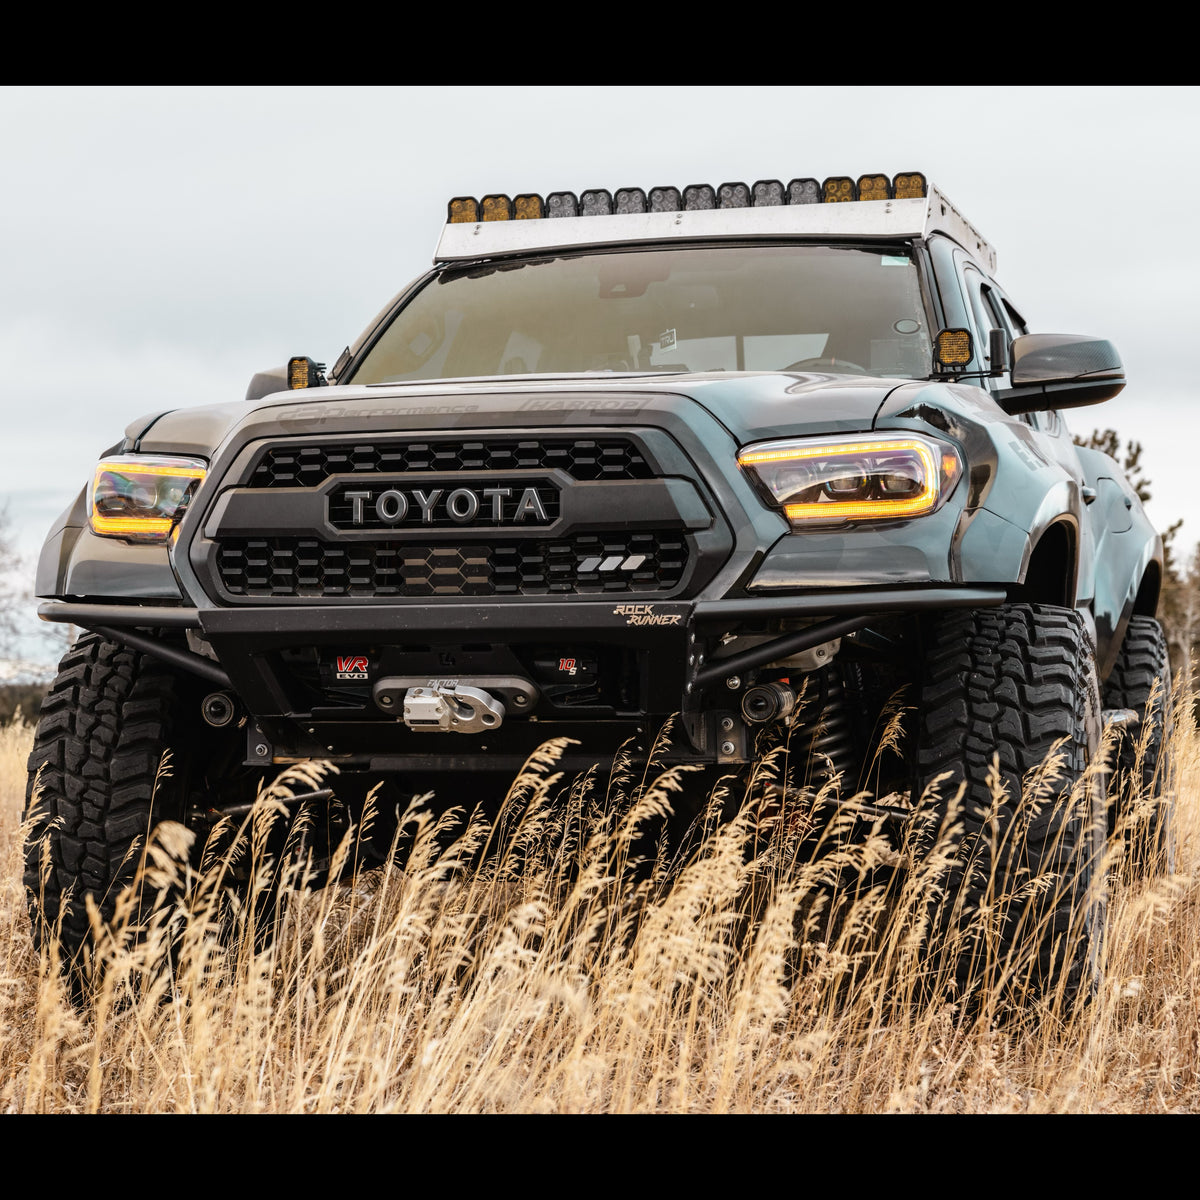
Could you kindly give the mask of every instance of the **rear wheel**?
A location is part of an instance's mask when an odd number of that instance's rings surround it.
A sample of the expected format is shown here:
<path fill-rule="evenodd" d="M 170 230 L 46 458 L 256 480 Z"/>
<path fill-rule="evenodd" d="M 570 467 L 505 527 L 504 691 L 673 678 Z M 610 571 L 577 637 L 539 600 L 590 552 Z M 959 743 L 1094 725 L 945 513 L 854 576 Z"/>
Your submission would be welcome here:
<path fill-rule="evenodd" d="M 1149 616 L 1132 616 L 1117 660 L 1104 689 L 1104 708 L 1134 711 L 1141 723 L 1121 729 L 1116 748 L 1109 819 L 1109 837 L 1118 838 L 1131 872 L 1135 878 L 1151 878 L 1174 871 L 1176 854 L 1174 823 L 1175 797 L 1170 668 L 1166 640 L 1161 624 Z"/>
<path fill-rule="evenodd" d="M 1074 610 L 1038 605 L 1010 605 L 992 609 L 943 613 L 927 627 L 917 766 L 926 792 L 917 803 L 916 845 L 932 896 L 923 908 L 942 953 L 933 960 L 956 992 L 981 997 L 988 991 L 1019 1003 L 1038 998 L 1087 996 L 1096 986 L 1106 904 L 1101 869 L 1104 834 L 1103 775 L 1086 771 L 1100 747 L 1100 708 L 1093 645 L 1082 616 Z"/>

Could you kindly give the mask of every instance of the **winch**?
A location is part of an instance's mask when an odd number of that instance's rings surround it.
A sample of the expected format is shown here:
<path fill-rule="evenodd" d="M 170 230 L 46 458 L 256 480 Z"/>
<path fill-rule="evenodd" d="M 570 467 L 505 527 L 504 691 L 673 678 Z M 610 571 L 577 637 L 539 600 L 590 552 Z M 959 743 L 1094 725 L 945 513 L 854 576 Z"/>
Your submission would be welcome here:
<path fill-rule="evenodd" d="M 476 733 L 499 729 L 506 715 L 532 712 L 539 695 L 537 687 L 530 681 L 514 676 L 482 676 L 466 678 L 430 678 L 426 676 L 391 676 L 378 680 L 373 689 L 373 698 L 380 708 L 401 717 L 408 728 L 418 731 Z"/>

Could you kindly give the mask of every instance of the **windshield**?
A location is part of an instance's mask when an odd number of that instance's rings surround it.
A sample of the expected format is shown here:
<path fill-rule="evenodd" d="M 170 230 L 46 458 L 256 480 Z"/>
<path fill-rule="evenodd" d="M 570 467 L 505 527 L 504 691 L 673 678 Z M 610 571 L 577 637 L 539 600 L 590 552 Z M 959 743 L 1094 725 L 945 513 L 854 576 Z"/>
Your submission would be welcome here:
<path fill-rule="evenodd" d="M 355 383 L 486 376 L 588 372 L 640 372 L 812 370 L 922 378 L 930 371 L 931 347 L 915 264 L 905 247 L 770 246 L 685 248 L 580 254 L 442 271 L 400 311 L 352 376 Z"/>

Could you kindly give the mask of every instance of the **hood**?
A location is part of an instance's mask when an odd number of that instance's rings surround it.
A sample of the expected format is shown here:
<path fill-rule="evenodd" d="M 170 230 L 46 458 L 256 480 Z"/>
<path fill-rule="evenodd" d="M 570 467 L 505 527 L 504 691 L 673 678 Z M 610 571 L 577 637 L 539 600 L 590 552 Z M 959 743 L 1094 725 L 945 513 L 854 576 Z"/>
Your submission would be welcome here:
<path fill-rule="evenodd" d="M 656 424 L 649 411 L 696 403 L 724 427 L 739 445 L 781 436 L 847 432 L 869 429 L 886 397 L 905 380 L 817 374 L 715 372 L 704 374 L 521 376 L 362 386 L 348 385 L 273 393 L 252 404 L 236 403 L 168 411 L 148 421 L 133 445 L 141 452 L 210 455 L 237 429 L 243 436 L 313 433 L 314 427 L 406 430 L 567 425 L 601 421 L 606 424 Z"/>

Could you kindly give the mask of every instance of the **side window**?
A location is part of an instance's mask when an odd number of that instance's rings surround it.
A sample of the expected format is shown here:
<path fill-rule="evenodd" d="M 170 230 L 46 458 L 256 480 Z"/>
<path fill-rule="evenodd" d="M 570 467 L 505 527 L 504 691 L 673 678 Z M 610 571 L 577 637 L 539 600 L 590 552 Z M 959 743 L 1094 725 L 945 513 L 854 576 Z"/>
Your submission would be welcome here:
<path fill-rule="evenodd" d="M 1003 308 L 1014 336 L 1020 336 L 1025 335 L 1028 331 L 1025 321 L 1016 311 L 1008 301 L 1007 299 L 1002 299 Z"/>
<path fill-rule="evenodd" d="M 964 268 L 963 275 L 976 324 L 978 343 L 977 359 L 985 371 L 990 368 L 989 341 L 990 330 L 995 329 L 1003 331 L 1010 342 L 1015 335 L 1008 316 L 1010 308 L 996 287 L 979 272 L 969 266 Z M 1023 414 L 1018 418 L 1023 422 L 1035 427 L 1046 428 L 1045 422 L 1033 414 Z M 995 388 L 1007 386 L 1007 380 L 998 378 L 981 380 L 981 386 Z"/>
<path fill-rule="evenodd" d="M 998 312 L 1001 318 L 1008 326 L 1010 338 L 1022 336 L 1029 332 L 1023 317 L 1017 312 L 1008 299 L 996 290 L 993 294 L 993 299 L 998 303 Z M 1055 410 L 1041 410 L 1030 416 L 1036 419 L 1030 422 L 1053 436 L 1067 436 L 1067 429 L 1060 413 Z"/>
<path fill-rule="evenodd" d="M 1000 302 L 994 288 L 978 271 L 968 267 L 963 271 L 977 332 L 977 358 L 985 371 L 990 368 L 989 345 L 989 334 L 992 329 L 1002 329 L 1010 339 L 1012 334 L 1001 314 Z"/>
<path fill-rule="evenodd" d="M 976 357 L 986 370 L 987 340 L 991 319 L 982 298 L 983 277 L 976 271 L 968 267 L 962 273 L 975 326 L 974 335 L 976 346 Z"/>

